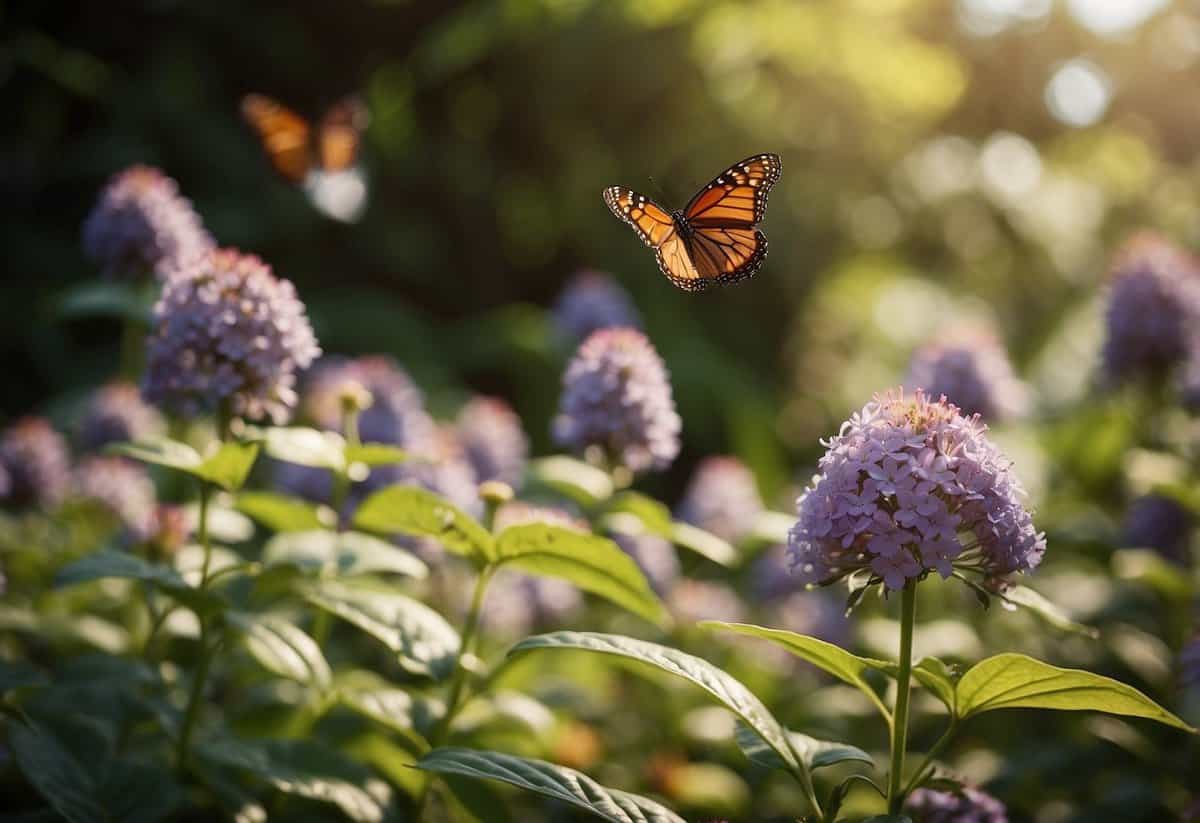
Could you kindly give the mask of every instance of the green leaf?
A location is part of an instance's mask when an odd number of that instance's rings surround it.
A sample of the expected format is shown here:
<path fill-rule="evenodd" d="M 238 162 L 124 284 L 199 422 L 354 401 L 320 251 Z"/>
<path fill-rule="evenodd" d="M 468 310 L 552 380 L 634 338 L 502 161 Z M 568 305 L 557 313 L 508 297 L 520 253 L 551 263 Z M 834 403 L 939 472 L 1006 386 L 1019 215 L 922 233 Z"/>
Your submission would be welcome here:
<path fill-rule="evenodd" d="M 439 748 L 427 754 L 417 763 L 417 767 L 432 772 L 501 781 L 575 806 L 614 823 L 686 823 L 682 818 L 655 802 L 637 795 L 604 787 L 580 772 L 543 761 L 523 758 L 497 752 L 456 748 Z"/>
<path fill-rule="evenodd" d="M 113 444 L 106 448 L 107 453 L 128 457 L 142 462 L 174 469 L 190 474 L 196 475 L 198 469 L 204 461 L 200 454 L 190 445 L 165 437 L 143 439 L 130 443 Z"/>
<path fill-rule="evenodd" d="M 700 555 L 713 562 L 726 567 L 736 566 L 740 559 L 737 550 L 729 543 L 716 535 L 687 523 L 679 522 L 673 524 L 669 539 L 678 546 Z"/>
<path fill-rule="evenodd" d="M 350 576 L 377 573 L 392 573 L 422 579 L 428 575 L 428 567 L 416 556 L 374 536 L 359 532 L 297 531 L 277 535 L 266 544 L 263 551 L 263 560 L 268 566 L 292 564 L 304 570 L 321 574 Z"/>
<path fill-rule="evenodd" d="M 444 710 L 444 706 L 438 701 L 422 697 L 415 697 L 407 691 L 389 683 L 373 673 L 364 671 L 355 671 L 337 678 L 336 693 L 340 702 L 349 708 L 393 730 L 404 734 L 420 744 L 423 749 L 429 747 L 421 735 Z"/>
<path fill-rule="evenodd" d="M 50 681 L 43 672 L 32 665 L 23 661 L 16 661 L 0 659 L 0 696 L 12 690 L 45 685 Z"/>
<path fill-rule="evenodd" d="M 670 510 L 665 504 L 638 492 L 626 490 L 618 493 L 608 500 L 604 508 L 605 514 L 618 513 L 633 516 L 641 525 L 641 532 L 655 535 L 671 540 L 673 533 L 673 523 Z"/>
<path fill-rule="evenodd" d="M 332 680 L 331 670 L 316 641 L 302 630 L 280 617 L 271 615 L 256 615 L 232 612 L 227 615 L 228 623 L 241 632 L 247 650 L 264 668 L 282 677 L 325 691 L 330 687 Z"/>
<path fill-rule="evenodd" d="M 564 495 L 587 507 L 595 505 L 611 497 L 614 490 L 613 482 L 609 474 L 600 469 L 570 457 L 558 455 L 534 460 L 529 464 L 529 474 L 532 482 L 559 492 Z"/>
<path fill-rule="evenodd" d="M 346 464 L 344 439 L 339 434 L 305 427 L 268 427 L 262 431 L 264 449 L 270 457 L 286 462 L 311 467 L 328 469 L 337 472 L 344 472 Z"/>
<path fill-rule="evenodd" d="M 56 585 L 61 586 L 71 586 L 106 578 L 132 579 L 152 584 L 186 605 L 198 611 L 207 611 L 220 606 L 221 601 L 215 594 L 189 585 L 178 571 L 168 566 L 152 564 L 134 555 L 110 550 L 101 550 L 85 556 L 60 570 L 56 577 Z"/>
<path fill-rule="evenodd" d="M 528 637 L 510 650 L 509 656 L 535 650 L 553 650 L 574 649 L 617 656 L 645 663 L 691 682 L 705 691 L 737 716 L 766 742 L 788 768 L 796 772 L 802 766 L 791 747 L 786 730 L 757 698 L 737 679 L 705 660 L 666 646 L 613 634 L 565 631 Z"/>
<path fill-rule="evenodd" d="M 611 540 L 540 522 L 508 527 L 495 539 L 495 562 L 513 566 L 529 573 L 563 578 L 584 590 L 600 596 L 652 622 L 663 623 L 666 611 L 635 562 Z"/>
<path fill-rule="evenodd" d="M 196 469 L 196 473 L 201 477 L 228 491 L 236 491 L 242 487 L 260 451 L 261 444 L 257 442 L 225 442 Z"/>
<path fill-rule="evenodd" d="M 874 761 L 866 752 L 852 745 L 821 740 L 789 730 L 788 738 L 794 752 L 808 769 L 817 769 L 848 761 L 858 761 L 874 766 Z M 737 743 L 749 760 L 772 769 L 786 769 L 787 765 L 782 760 L 763 740 L 760 736 L 744 724 L 739 722 L 736 735 Z"/>
<path fill-rule="evenodd" d="M 92 778 L 72 755 L 49 733 L 38 726 L 12 722 L 8 726 L 8 741 L 18 765 L 28 781 L 57 812 L 71 823 L 90 823 L 107 818 L 106 813 L 96 797 L 96 787 Z"/>
<path fill-rule="evenodd" d="M 336 515 L 327 507 L 272 492 L 254 491 L 239 494 L 236 500 L 236 509 L 274 532 L 295 532 L 330 528 L 336 525 Z"/>
<path fill-rule="evenodd" d="M 754 542 L 770 545 L 787 544 L 790 530 L 796 521 L 796 516 L 779 512 L 764 510 L 757 515 L 747 539 Z"/>
<path fill-rule="evenodd" d="M 997 594 L 1005 602 L 1026 608 L 1052 626 L 1061 630 L 1081 635 L 1095 639 L 1099 637 L 1099 631 L 1095 628 L 1073 621 L 1065 611 L 1036 591 L 1023 585 L 1017 585 Z"/>
<path fill-rule="evenodd" d="M 1119 715 L 1145 718 L 1195 733 L 1195 729 L 1136 689 L 1113 679 L 1081 670 L 1060 668 L 1021 654 L 1007 653 L 988 658 L 968 669 L 956 686 L 958 715 L 964 719 L 988 711 L 1007 708 L 1035 708 L 1096 711 Z"/>
<path fill-rule="evenodd" d="M 98 790 L 99 800 L 107 812 L 107 819 L 124 823 L 157 823 L 168 818 L 187 801 L 187 795 L 164 765 L 153 764 L 123 759 L 117 759 L 105 764 L 103 781 Z"/>
<path fill-rule="evenodd" d="M 388 586 L 370 581 L 337 581 L 325 580 L 302 587 L 301 592 L 309 602 L 351 623 L 382 642 L 397 655 L 401 666 L 411 673 L 442 679 L 453 670 L 460 644 L 458 634 L 436 611 Z"/>
<path fill-rule="evenodd" d="M 890 713 L 864 675 L 869 670 L 886 669 L 890 664 L 885 662 L 856 656 L 831 643 L 812 637 L 782 630 L 766 628 L 751 624 L 716 621 L 703 621 L 698 626 L 728 631 L 769 641 L 843 681 L 860 689 L 886 717 L 890 717 Z"/>
<path fill-rule="evenodd" d="M 955 672 L 946 664 L 938 658 L 926 657 L 915 664 L 912 670 L 913 677 L 922 685 L 929 690 L 954 714 L 955 710 L 955 686 L 957 679 Z"/>
<path fill-rule="evenodd" d="M 345 450 L 345 458 L 348 463 L 357 463 L 372 467 L 392 465 L 407 462 L 413 458 L 408 452 L 396 446 L 382 443 L 365 443 L 354 446 L 347 446 Z"/>
<path fill-rule="evenodd" d="M 260 444 L 256 442 L 246 443 L 230 442 L 222 443 L 207 459 L 187 444 L 164 437 L 158 437 L 110 446 L 106 451 L 143 462 L 174 469 L 213 483 L 229 491 L 235 491 L 242 486 L 259 452 Z"/>
<path fill-rule="evenodd" d="M 151 318 L 152 300 L 133 283 L 109 280 L 82 283 L 73 287 L 58 298 L 56 308 L 57 315 L 65 319 L 101 317 L 119 318 L 146 326 Z"/>
<path fill-rule="evenodd" d="M 484 562 L 492 560 L 494 556 L 493 539 L 486 529 L 474 519 L 447 501 L 429 491 L 415 486 L 393 485 L 369 496 L 358 509 L 354 518 L 354 526 L 369 531 L 391 534 L 398 533 L 437 540 L 446 550 Z"/>

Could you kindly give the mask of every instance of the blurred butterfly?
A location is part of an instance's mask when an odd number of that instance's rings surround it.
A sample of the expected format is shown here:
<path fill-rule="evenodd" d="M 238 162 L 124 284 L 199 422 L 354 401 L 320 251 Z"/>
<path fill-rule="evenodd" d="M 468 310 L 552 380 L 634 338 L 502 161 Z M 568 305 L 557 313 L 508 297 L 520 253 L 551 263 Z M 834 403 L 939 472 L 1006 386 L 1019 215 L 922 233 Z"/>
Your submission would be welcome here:
<path fill-rule="evenodd" d="M 287 181 L 303 187 L 314 205 L 329 216 L 349 222 L 360 216 L 366 200 L 366 178 L 358 164 L 362 134 L 369 121 L 369 113 L 357 97 L 348 97 L 330 107 L 314 128 L 307 120 L 271 98 L 258 94 L 249 94 L 243 98 L 241 108 L 243 117 L 255 131 L 274 170 Z"/>
<path fill-rule="evenodd" d="M 763 218 L 769 192 L 781 175 L 781 162 L 778 154 L 757 154 L 729 167 L 698 192 L 683 209 L 669 212 L 643 195 L 618 185 L 604 190 L 604 200 L 614 215 L 631 225 L 639 237 L 655 251 L 658 264 L 664 275 L 678 288 L 691 292 L 702 291 L 714 283 L 727 284 L 751 277 L 761 265 L 767 250 L 767 239 L 756 227 Z"/>

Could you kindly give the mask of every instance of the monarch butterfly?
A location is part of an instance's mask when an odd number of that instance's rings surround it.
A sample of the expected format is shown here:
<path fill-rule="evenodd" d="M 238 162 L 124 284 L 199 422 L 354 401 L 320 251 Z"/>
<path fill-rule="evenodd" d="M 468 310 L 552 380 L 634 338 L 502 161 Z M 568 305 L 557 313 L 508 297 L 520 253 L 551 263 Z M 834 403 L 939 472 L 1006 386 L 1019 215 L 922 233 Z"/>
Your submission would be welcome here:
<path fill-rule="evenodd" d="M 779 155 L 767 153 L 752 156 L 729 167 L 698 192 L 683 209 L 669 212 L 643 195 L 618 185 L 604 190 L 604 200 L 614 215 L 631 225 L 642 241 L 655 250 L 658 264 L 663 273 L 676 287 L 689 292 L 700 292 L 714 283 L 727 284 L 751 277 L 761 265 L 767 252 L 767 239 L 756 227 L 763 218 L 769 192 L 782 174 Z"/>
<path fill-rule="evenodd" d="M 272 166 L 284 179 L 296 184 L 303 184 L 315 170 L 330 173 L 348 170 L 356 165 L 362 134 L 370 118 L 365 107 L 356 97 L 348 97 L 329 108 L 314 130 L 307 120 L 271 98 L 258 94 L 249 94 L 243 98 L 241 106 L 243 117 L 256 132 Z"/>

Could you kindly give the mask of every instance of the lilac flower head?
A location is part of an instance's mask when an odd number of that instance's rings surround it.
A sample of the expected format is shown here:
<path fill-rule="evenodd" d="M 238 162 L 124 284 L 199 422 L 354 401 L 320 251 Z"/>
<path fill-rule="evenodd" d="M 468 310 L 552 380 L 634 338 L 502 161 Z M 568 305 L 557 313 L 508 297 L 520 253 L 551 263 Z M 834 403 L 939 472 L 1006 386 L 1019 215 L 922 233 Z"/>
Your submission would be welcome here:
<path fill-rule="evenodd" d="M 143 466 L 119 457 L 92 456 L 84 459 L 76 469 L 73 480 L 74 494 L 80 498 L 95 501 L 114 515 L 134 542 L 141 542 L 150 538 L 154 533 L 156 524 L 156 495 L 154 485 Z"/>
<path fill-rule="evenodd" d="M 1045 549 L 1044 534 L 1037 532 L 1023 502 L 1024 494 L 1007 461 L 986 436 L 986 427 L 977 416 L 965 417 L 944 398 L 934 402 L 919 391 L 907 397 L 901 390 L 877 397 L 843 425 L 838 435 L 824 442 L 828 452 L 819 461 L 820 472 L 797 502 L 799 518 L 788 536 L 794 573 L 805 584 L 823 583 L 866 568 L 890 589 L 901 589 L 907 581 L 933 571 L 948 578 L 955 568 L 980 574 L 990 582 L 998 582 L 1013 573 L 1031 570 L 1039 564 Z"/>
<path fill-rule="evenodd" d="M 1174 498 L 1165 495 L 1151 493 L 1135 499 L 1126 513 L 1122 529 L 1124 545 L 1131 547 L 1153 548 L 1165 558 L 1179 565 L 1188 565 L 1190 560 L 1191 536 L 1196 521 L 1191 512 Z"/>
<path fill-rule="evenodd" d="M 553 310 L 554 323 L 561 336 L 573 341 L 581 341 L 598 329 L 618 327 L 641 328 L 641 323 L 637 310 L 628 294 L 611 275 L 598 271 L 583 269 L 572 278 L 558 298 Z"/>
<path fill-rule="evenodd" d="M 175 181 L 156 168 L 136 165 L 112 176 L 83 226 L 83 245 L 88 256 L 102 266 L 108 277 L 136 277 L 145 272 L 153 272 L 162 280 L 183 263 L 203 255 L 215 246 L 189 201 L 180 195 Z"/>
<path fill-rule="evenodd" d="M 716 535 L 729 542 L 737 542 L 750 532 L 763 507 L 754 476 L 741 461 L 732 456 L 708 457 L 700 463 L 692 477 L 678 511 L 681 519 Z"/>
<path fill-rule="evenodd" d="M 478 396 L 470 400 L 461 410 L 457 419 L 457 432 L 465 452 L 480 482 L 497 480 L 517 488 L 521 483 L 529 453 L 529 443 L 519 418 L 509 405 L 498 398 Z"/>
<path fill-rule="evenodd" d="M 268 417 L 277 424 L 286 421 L 297 401 L 295 390 L 297 372 L 308 367 L 320 352 L 303 304 L 290 281 L 278 279 L 261 259 L 232 250 L 217 250 L 179 270 L 165 282 L 162 294 L 154 310 L 154 328 L 148 340 L 148 363 L 142 391 L 151 403 L 188 417 L 218 409 L 228 402 L 232 415 L 249 419 Z"/>
<path fill-rule="evenodd" d="M 959 793 L 922 788 L 911 793 L 905 802 L 904 811 L 914 819 L 915 823 L 1008 823 L 1006 808 L 1000 801 L 979 789 L 964 786 Z"/>
<path fill-rule="evenodd" d="M 633 559 L 655 592 L 661 596 L 666 595 L 680 578 L 681 569 L 676 548 L 667 540 L 654 534 L 642 534 L 636 535 L 617 533 L 612 538 L 623 551 Z"/>
<path fill-rule="evenodd" d="M 676 411 L 665 365 L 651 344 L 641 332 L 628 328 L 598 330 L 585 340 L 566 369 L 558 416 L 553 424 L 556 441 L 579 452 L 602 454 L 605 458 L 634 472 L 667 468 L 679 452 L 681 421 Z"/>
<path fill-rule="evenodd" d="M 0 437 L 0 463 L 8 477 L 7 501 L 19 506 L 49 506 L 59 503 L 65 498 L 70 486 L 70 457 L 65 439 L 42 417 L 25 417 L 10 425 Z"/>
<path fill-rule="evenodd" d="M 931 396 L 945 396 L 967 415 L 978 414 L 986 420 L 995 422 L 1017 416 L 1025 410 L 1028 400 L 1028 389 L 1016 376 L 1003 345 L 994 335 L 982 330 L 962 328 L 950 331 L 943 337 L 928 342 L 915 351 L 910 362 L 906 386 L 923 389 Z"/>
<path fill-rule="evenodd" d="M 360 413 L 358 420 L 359 435 L 362 441 L 396 445 L 413 451 L 433 437 L 435 424 L 425 409 L 423 394 L 411 378 L 392 358 L 384 356 L 367 356 L 354 359 L 327 357 L 318 363 L 306 381 L 302 402 L 303 416 L 320 428 L 341 431 L 344 424 L 343 402 L 348 393 L 364 389 L 371 397 L 370 405 Z"/>
<path fill-rule="evenodd" d="M 113 443 L 130 442 L 161 434 L 165 431 L 165 424 L 158 411 L 144 402 L 135 384 L 117 381 L 105 385 L 95 391 L 89 399 L 78 427 L 78 443 L 84 452 L 98 451 Z"/>
<path fill-rule="evenodd" d="M 1156 234 L 1143 233 L 1133 236 L 1118 254 L 1113 266 L 1106 316 L 1107 335 L 1103 350 L 1104 372 L 1111 383 L 1119 383 L 1144 373 L 1159 374 L 1179 364 L 1195 349 L 1200 320 L 1200 272 L 1191 256 Z"/>

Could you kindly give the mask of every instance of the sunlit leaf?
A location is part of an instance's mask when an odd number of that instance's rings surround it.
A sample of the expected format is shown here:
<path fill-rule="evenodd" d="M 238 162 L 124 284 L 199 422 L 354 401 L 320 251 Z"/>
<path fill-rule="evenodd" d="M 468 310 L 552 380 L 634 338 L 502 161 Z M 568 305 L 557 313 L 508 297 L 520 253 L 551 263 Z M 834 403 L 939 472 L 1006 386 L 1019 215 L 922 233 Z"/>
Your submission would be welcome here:
<path fill-rule="evenodd" d="M 614 488 L 612 478 L 604 471 L 574 458 L 558 455 L 535 460 L 530 463 L 528 471 L 532 482 L 557 491 L 585 506 L 590 506 L 608 499 L 613 494 Z"/>
<path fill-rule="evenodd" d="M 1036 591 L 1026 586 L 1016 585 L 1001 592 L 998 596 L 1005 601 L 1027 609 L 1052 626 L 1061 630 L 1093 638 L 1099 637 L 1099 631 L 1095 628 L 1073 621 L 1065 611 Z"/>
<path fill-rule="evenodd" d="M 236 509 L 274 532 L 293 532 L 329 528 L 336 524 L 336 515 L 327 507 L 272 492 L 258 491 L 240 493 L 236 500 Z"/>
<path fill-rule="evenodd" d="M 132 442 L 112 445 L 105 451 L 140 461 L 177 470 L 210 482 L 230 491 L 235 491 L 242 486 L 260 450 L 260 444 L 256 442 L 224 442 L 210 455 L 205 457 L 187 444 L 164 437 L 155 437 Z"/>
<path fill-rule="evenodd" d="M 304 631 L 280 617 L 272 615 L 254 615 L 232 612 L 227 615 L 227 621 L 242 633 L 247 650 L 264 668 L 282 677 L 302 683 L 323 691 L 328 689 L 332 680 L 332 672 L 317 642 Z"/>
<path fill-rule="evenodd" d="M 345 450 L 346 463 L 358 463 L 371 467 L 394 465 L 409 461 L 412 457 L 408 452 L 396 446 L 382 443 L 365 443 L 354 446 L 347 446 Z"/>
<path fill-rule="evenodd" d="M 737 550 L 728 542 L 714 534 L 687 523 L 679 522 L 673 524 L 669 539 L 678 546 L 696 553 L 717 564 L 728 567 L 737 565 L 739 558 Z"/>
<path fill-rule="evenodd" d="M 864 751 L 849 744 L 821 740 L 789 730 L 788 738 L 797 757 L 810 769 L 817 769 L 848 761 L 855 761 L 874 765 L 873 759 Z M 786 764 L 763 740 L 760 736 L 743 723 L 739 723 L 736 738 L 739 746 L 748 759 L 772 769 L 787 769 Z"/>
<path fill-rule="evenodd" d="M 141 462 L 167 467 L 195 475 L 198 469 L 204 461 L 199 452 L 187 444 L 164 437 L 142 439 L 136 442 L 115 444 L 107 447 L 106 451 L 112 454 L 128 457 Z"/>
<path fill-rule="evenodd" d="M 200 466 L 195 469 L 194 473 L 203 478 L 228 491 L 236 491 L 242 487 L 260 451 L 261 444 L 257 442 L 242 443 L 238 442 L 225 442 L 212 455 L 205 458 Z"/>
<path fill-rule="evenodd" d="M 297 531 L 276 535 L 264 546 L 263 559 L 266 565 L 293 564 L 307 571 L 335 575 L 351 576 L 375 573 L 393 573 L 420 579 L 428 575 L 428 567 L 414 555 L 374 536 L 358 532 L 337 532 L 326 530 L 312 531 Z"/>
<path fill-rule="evenodd" d="M 58 586 L 70 586 L 107 578 L 119 578 L 137 580 L 154 585 L 190 607 L 203 612 L 219 607 L 222 601 L 214 593 L 199 589 L 189 584 L 179 572 L 168 566 L 149 563 L 134 555 L 110 550 L 101 550 L 87 555 L 60 570 L 55 580 Z"/>
<path fill-rule="evenodd" d="M 391 534 L 397 533 L 434 539 L 449 551 L 476 559 L 481 562 L 492 559 L 494 551 L 492 537 L 481 524 L 449 502 L 427 490 L 414 486 L 394 485 L 372 494 L 360 506 L 354 515 L 354 525 L 362 530 Z"/>
<path fill-rule="evenodd" d="M 422 736 L 423 732 L 444 709 L 440 702 L 424 697 L 417 697 L 407 691 L 389 683 L 370 672 L 358 671 L 338 678 L 335 692 L 342 703 L 353 710 L 395 731 L 405 734 L 424 748 L 428 747 Z"/>
<path fill-rule="evenodd" d="M 271 457 L 286 462 L 316 468 L 323 468 L 339 472 L 344 471 L 347 462 L 344 454 L 345 440 L 337 433 L 302 427 L 268 427 L 262 431 L 264 451 Z"/>

